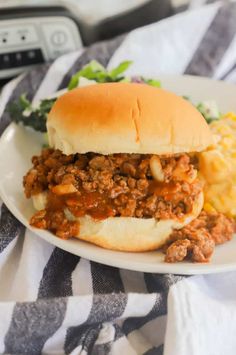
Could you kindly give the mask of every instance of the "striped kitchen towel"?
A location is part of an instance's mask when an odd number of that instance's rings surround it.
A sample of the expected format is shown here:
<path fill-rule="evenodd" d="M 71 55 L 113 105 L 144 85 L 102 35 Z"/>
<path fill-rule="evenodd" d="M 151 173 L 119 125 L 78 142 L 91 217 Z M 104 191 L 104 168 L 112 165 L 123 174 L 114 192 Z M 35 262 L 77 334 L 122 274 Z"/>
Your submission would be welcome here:
<path fill-rule="evenodd" d="M 79 257 L 54 247 L 24 228 L 8 210 L 2 203 L 0 219 L 0 354 L 114 354 L 185 355 L 194 354 L 199 355 L 220 354 L 235 355 L 236 338 L 219 332 L 220 327 L 215 329 L 215 340 L 209 345 L 207 336 L 201 338 L 201 343 L 190 352 L 188 346 L 191 342 L 191 333 L 183 324 L 177 323 L 183 302 L 178 303 L 178 312 L 173 311 L 179 296 L 186 301 L 189 317 L 194 314 L 196 320 L 199 309 L 194 309 L 190 301 L 192 293 L 197 287 L 193 287 L 196 277 L 186 278 L 178 275 L 141 273 L 102 265 Z M 156 77 L 160 74 L 186 74 L 202 75 L 236 82 L 236 3 L 225 2 L 210 5 L 184 13 L 134 31 L 111 41 L 98 43 L 86 49 L 58 58 L 55 62 L 41 66 L 19 77 L 5 86 L 2 92 L 0 103 L 0 135 L 11 121 L 7 108 L 10 102 L 18 98 L 20 94 L 27 92 L 29 99 L 36 101 L 66 86 L 71 75 L 93 58 L 110 68 L 127 59 L 135 61 L 128 73 Z M 201 290 L 208 290 L 211 296 L 212 279 L 210 276 L 196 278 L 204 285 Z M 230 284 L 232 288 L 236 273 L 230 273 Z M 177 338 L 185 340 L 185 345 L 178 351 L 180 345 Z M 219 293 L 217 308 L 225 298 Z M 234 307 L 225 310 L 233 317 Z M 225 312 L 221 312 L 221 321 L 223 325 Z M 207 311 L 205 306 L 206 317 L 212 317 Z M 222 283 L 220 277 L 213 282 Z M 169 297 L 167 314 L 167 297 L 169 292 Z M 229 286 L 225 281 L 224 288 Z M 227 342 L 227 353 L 224 346 Z M 231 330 L 236 328 L 232 325 Z"/>

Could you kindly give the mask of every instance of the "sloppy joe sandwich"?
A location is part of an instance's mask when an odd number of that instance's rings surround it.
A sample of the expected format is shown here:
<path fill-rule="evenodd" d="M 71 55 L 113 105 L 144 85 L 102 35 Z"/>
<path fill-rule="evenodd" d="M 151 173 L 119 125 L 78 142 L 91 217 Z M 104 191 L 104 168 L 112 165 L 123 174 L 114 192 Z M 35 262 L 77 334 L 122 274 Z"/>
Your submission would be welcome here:
<path fill-rule="evenodd" d="M 38 210 L 30 220 L 32 226 L 49 230 L 61 238 L 76 237 L 109 249 L 135 252 L 153 250 L 162 246 L 174 230 L 180 230 L 198 217 L 203 207 L 203 187 L 197 176 L 197 165 L 194 153 L 204 151 L 213 141 L 208 125 L 197 109 L 184 99 L 172 93 L 143 84 L 125 83 L 104 83 L 75 89 L 58 98 L 48 116 L 47 126 L 50 148 L 43 150 L 41 155 L 32 157 L 33 166 L 24 177 L 24 186 L 26 197 L 33 199 L 34 206 Z"/>

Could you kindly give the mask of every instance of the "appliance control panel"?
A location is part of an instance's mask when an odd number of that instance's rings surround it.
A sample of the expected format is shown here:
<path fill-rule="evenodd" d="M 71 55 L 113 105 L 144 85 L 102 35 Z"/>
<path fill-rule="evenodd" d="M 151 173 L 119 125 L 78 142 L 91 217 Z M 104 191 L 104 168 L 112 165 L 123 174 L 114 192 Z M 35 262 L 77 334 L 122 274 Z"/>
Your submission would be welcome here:
<path fill-rule="evenodd" d="M 44 17 L 34 17 L 18 18 L 0 21 L 0 79 L 10 77 L 20 73 L 31 66 L 52 60 L 63 54 L 76 50 L 82 47 L 82 42 L 79 30 L 77 25 L 71 18 L 64 16 L 46 16 Z"/>

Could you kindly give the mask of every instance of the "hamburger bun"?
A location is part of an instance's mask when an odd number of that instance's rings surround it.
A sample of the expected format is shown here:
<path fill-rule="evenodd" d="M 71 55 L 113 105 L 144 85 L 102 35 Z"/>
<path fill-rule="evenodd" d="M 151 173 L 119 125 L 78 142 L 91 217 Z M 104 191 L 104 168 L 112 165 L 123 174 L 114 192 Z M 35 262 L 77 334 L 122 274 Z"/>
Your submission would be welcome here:
<path fill-rule="evenodd" d="M 105 155 L 119 153 L 157 154 L 155 155 L 195 152 L 201 151 L 212 143 L 212 138 L 209 128 L 202 115 L 187 101 L 172 93 L 143 84 L 119 83 L 107 83 L 75 89 L 60 97 L 53 106 L 47 121 L 47 126 L 50 144 L 53 148 L 61 150 L 64 154 L 84 154 L 89 152 L 100 153 Z M 179 220 L 175 219 L 156 220 L 155 218 L 111 217 L 99 221 L 88 216 L 76 218 L 64 206 L 64 211 L 68 220 L 79 220 L 80 230 L 76 238 L 113 250 L 139 252 L 154 250 L 162 246 L 166 241 L 174 229 L 180 229 L 193 220 L 200 214 L 203 206 L 203 195 L 201 192 L 195 201 L 192 211 Z M 47 202 L 47 191 L 32 197 L 36 209 L 45 209 Z"/>
<path fill-rule="evenodd" d="M 145 84 L 123 83 L 105 83 L 75 89 L 63 95 L 57 100 L 48 116 L 47 125 L 50 146 L 60 150 L 65 154 L 69 154 L 93 152 L 102 154 L 125 153 L 158 154 L 156 155 L 167 154 L 197 152 L 202 151 L 212 143 L 212 137 L 208 126 L 204 118 L 194 106 L 186 100 L 172 93 Z"/>

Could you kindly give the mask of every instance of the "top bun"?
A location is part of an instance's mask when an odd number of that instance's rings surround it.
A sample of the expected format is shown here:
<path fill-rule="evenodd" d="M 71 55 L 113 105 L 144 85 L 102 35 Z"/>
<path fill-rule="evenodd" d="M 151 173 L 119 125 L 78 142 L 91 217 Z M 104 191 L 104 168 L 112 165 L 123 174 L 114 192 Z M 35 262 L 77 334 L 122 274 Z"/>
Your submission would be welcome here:
<path fill-rule="evenodd" d="M 145 84 L 123 83 L 103 83 L 75 89 L 58 98 L 48 116 L 47 125 L 50 145 L 56 149 L 60 149 L 64 154 L 69 154 L 93 152 L 102 154 L 125 153 L 158 154 L 156 155 L 202 151 L 212 143 L 212 137 L 208 126 L 205 120 L 195 107 L 186 100 L 172 93 Z"/>

